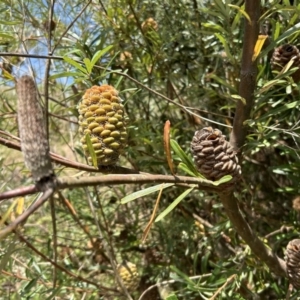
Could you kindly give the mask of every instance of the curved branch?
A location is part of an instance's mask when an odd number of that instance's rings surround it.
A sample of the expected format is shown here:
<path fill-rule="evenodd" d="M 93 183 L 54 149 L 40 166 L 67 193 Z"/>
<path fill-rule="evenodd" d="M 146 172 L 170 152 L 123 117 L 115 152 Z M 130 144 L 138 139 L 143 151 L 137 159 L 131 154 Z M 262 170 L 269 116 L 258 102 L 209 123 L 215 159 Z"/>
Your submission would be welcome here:
<path fill-rule="evenodd" d="M 241 100 L 237 103 L 232 133 L 231 132 L 230 142 L 234 149 L 241 155 L 240 148 L 244 145 L 248 129 L 244 122 L 249 119 L 254 103 L 254 92 L 256 85 L 257 64 L 252 59 L 255 45 L 258 37 L 259 29 L 260 5 L 260 0 L 245 0 L 245 8 L 246 12 L 249 16 L 251 21 L 245 20 L 245 26 L 241 70 L 241 78 L 239 92 L 240 96 L 246 101 L 245 105 Z M 251 228 L 243 216 L 238 204 L 238 202 L 233 193 L 221 193 L 220 198 L 230 220 L 237 232 L 245 241 L 249 246 L 254 254 L 272 270 L 276 274 L 280 276 L 286 276 L 286 266 L 285 262 L 274 254 L 258 237 Z"/>
<path fill-rule="evenodd" d="M 226 213 L 237 232 L 244 240 L 249 246 L 254 254 L 272 270 L 276 275 L 286 277 L 287 275 L 286 270 L 286 266 L 285 262 L 270 250 L 254 232 L 243 216 L 238 204 L 237 199 L 231 194 L 220 193 L 220 198 L 222 202 L 225 209 Z"/>

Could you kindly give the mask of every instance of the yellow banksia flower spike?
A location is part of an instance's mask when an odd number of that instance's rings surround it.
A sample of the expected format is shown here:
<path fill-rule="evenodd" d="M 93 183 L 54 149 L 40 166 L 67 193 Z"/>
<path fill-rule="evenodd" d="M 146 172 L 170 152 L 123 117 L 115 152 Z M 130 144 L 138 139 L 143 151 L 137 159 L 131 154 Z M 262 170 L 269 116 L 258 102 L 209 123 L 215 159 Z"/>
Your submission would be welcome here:
<path fill-rule="evenodd" d="M 130 262 L 124 261 L 123 263 L 118 265 L 117 267 L 117 271 L 121 279 L 123 284 L 129 292 L 133 292 L 137 289 L 140 282 L 140 276 L 138 272 L 137 267 L 136 265 Z"/>
<path fill-rule="evenodd" d="M 124 107 L 116 89 L 109 85 L 103 85 L 99 86 L 94 86 L 87 90 L 78 106 L 79 116 L 79 131 L 81 135 L 81 143 L 89 162 L 93 161 L 87 142 L 86 136 L 89 135 L 92 146 L 97 159 L 98 166 L 112 166 L 116 164 L 120 156 L 127 144 L 127 135 L 125 118 L 124 113 Z"/>

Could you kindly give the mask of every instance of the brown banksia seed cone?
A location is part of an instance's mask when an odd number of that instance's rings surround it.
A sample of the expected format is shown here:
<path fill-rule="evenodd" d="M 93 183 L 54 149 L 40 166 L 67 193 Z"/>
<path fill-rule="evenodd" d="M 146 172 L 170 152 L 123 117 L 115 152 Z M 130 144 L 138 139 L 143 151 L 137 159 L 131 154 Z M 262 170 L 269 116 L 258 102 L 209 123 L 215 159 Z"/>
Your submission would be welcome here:
<path fill-rule="evenodd" d="M 56 22 L 53 20 L 52 19 L 50 23 L 49 22 L 48 20 L 47 20 L 43 22 L 43 26 L 46 31 L 49 31 L 49 28 L 51 32 L 55 30 L 56 28 Z M 50 24 L 50 26 L 48 25 Z"/>
<path fill-rule="evenodd" d="M 272 57 L 271 62 L 272 70 L 276 70 L 276 71 L 280 72 L 285 65 L 293 58 L 294 60 L 293 64 L 291 68 L 297 67 L 299 68 L 300 66 L 300 53 L 297 47 L 293 45 L 287 44 L 285 44 L 275 49 L 273 54 Z M 298 82 L 300 79 L 300 69 L 296 70 L 291 76 L 293 78 L 294 82 Z"/>
<path fill-rule="evenodd" d="M 118 265 L 117 267 L 117 271 L 121 279 L 123 284 L 129 292 L 133 292 L 133 291 L 137 290 L 140 280 L 140 276 L 137 270 L 137 266 L 134 264 L 130 262 L 122 262 L 124 263 Z"/>
<path fill-rule="evenodd" d="M 17 82 L 16 87 L 18 99 L 17 106 L 18 104 L 18 125 L 21 142 L 21 148 L 27 168 L 31 171 L 33 179 L 38 183 L 43 183 L 55 175 L 54 174 L 49 153 L 50 151 L 47 135 L 46 124 L 42 108 L 38 100 L 38 93 L 33 78 L 27 75 L 20 78 Z"/>
<path fill-rule="evenodd" d="M 92 161 L 91 155 L 88 148 L 86 140 L 86 135 L 90 135 L 91 142 L 97 158 L 97 162 L 98 166 L 112 166 L 116 164 L 120 155 L 127 144 L 127 134 L 124 113 L 124 108 L 118 95 L 118 91 L 109 85 L 103 85 L 101 86 L 94 86 L 86 91 L 81 101 L 78 106 L 79 116 L 79 130 L 82 136 L 81 142 L 87 157 L 90 162 Z"/>
<path fill-rule="evenodd" d="M 294 239 L 288 243 L 286 250 L 285 258 L 287 266 L 287 274 L 290 282 L 293 286 L 294 288 L 299 289 L 300 287 L 300 239 Z"/>
<path fill-rule="evenodd" d="M 220 130 L 210 127 L 206 127 L 196 132 L 195 133 L 191 143 L 191 148 L 196 166 L 200 173 L 204 175 L 207 179 L 215 181 L 221 178 L 226 175 L 230 175 L 234 178 L 231 181 L 231 183 L 236 181 L 240 176 L 241 174 L 241 169 L 238 163 L 238 159 L 235 152 L 228 141 L 226 141 L 226 137 L 222 134 Z"/>

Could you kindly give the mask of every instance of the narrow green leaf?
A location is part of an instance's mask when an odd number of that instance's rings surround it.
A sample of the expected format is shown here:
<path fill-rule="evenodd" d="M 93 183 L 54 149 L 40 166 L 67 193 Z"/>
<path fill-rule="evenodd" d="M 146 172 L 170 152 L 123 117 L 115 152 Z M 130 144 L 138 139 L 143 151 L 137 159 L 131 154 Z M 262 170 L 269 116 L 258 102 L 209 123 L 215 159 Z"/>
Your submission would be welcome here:
<path fill-rule="evenodd" d="M 223 46 L 227 56 L 230 61 L 234 61 L 234 59 L 232 55 L 228 46 L 228 42 L 223 35 L 219 34 L 220 33 L 215 33 L 215 36 L 219 39 Z"/>
<path fill-rule="evenodd" d="M 274 40 L 278 39 L 280 33 L 281 27 L 281 22 L 276 22 L 276 24 L 274 32 L 274 38 L 273 36 Z"/>
<path fill-rule="evenodd" d="M 215 4 L 216 4 L 223 15 L 226 19 L 229 19 L 229 11 L 226 6 L 227 4 L 225 5 L 222 0 L 214 0 Z"/>
<path fill-rule="evenodd" d="M 18 199 L 15 199 L 11 204 L 9 207 L 6 211 L 6 212 L 1 214 L 0 225 L 3 225 L 7 220 L 10 216 L 14 208 L 18 203 Z"/>
<path fill-rule="evenodd" d="M 21 22 L 23 21 L 17 20 L 19 21 L 6 21 L 2 19 L 0 20 L 0 24 L 7 25 L 15 25 L 23 23 Z"/>
<path fill-rule="evenodd" d="M 240 27 L 239 23 L 240 25 L 240 18 L 241 20 L 242 13 L 237 13 L 234 18 L 231 26 L 231 31 L 234 32 L 239 25 Z M 244 10 L 242 11 L 244 11 L 245 6 L 244 4 L 242 7 L 239 8 Z"/>
<path fill-rule="evenodd" d="M 205 179 L 205 177 L 199 173 L 195 167 L 193 162 L 188 156 L 182 149 L 179 145 L 175 140 L 171 139 L 170 142 L 172 149 L 175 153 L 182 161 L 190 171 L 191 172 L 195 175 L 192 176 L 196 176 Z"/>
<path fill-rule="evenodd" d="M 296 58 L 295 55 L 294 58 L 293 56 L 291 60 L 290 58 L 290 60 L 282 69 L 278 74 L 278 76 L 282 74 L 285 74 L 291 67 L 293 65 Z"/>
<path fill-rule="evenodd" d="M 245 106 L 246 104 L 246 99 L 242 97 L 239 95 L 231 95 L 231 98 L 235 100 L 240 100 Z"/>
<path fill-rule="evenodd" d="M 133 92 L 137 93 L 138 91 L 138 89 L 136 88 L 128 88 L 123 90 L 122 89 L 121 93 L 129 92 Z"/>
<path fill-rule="evenodd" d="M 243 14 L 246 19 L 250 22 L 251 22 L 250 16 L 248 15 L 244 9 L 245 9 L 244 5 L 241 7 L 240 7 L 236 5 L 228 4 L 229 7 L 237 9 L 241 14 Z"/>
<path fill-rule="evenodd" d="M 118 87 L 122 81 L 125 77 L 123 76 L 118 76 L 118 79 L 115 85 L 115 88 L 118 89 Z M 127 74 L 128 70 L 129 69 L 127 69 L 123 71 L 123 74 Z M 122 91 L 123 93 L 128 90 L 129 90 L 131 89 L 127 89 Z M 133 88 L 133 90 L 135 89 L 137 88 Z"/>
<path fill-rule="evenodd" d="M 74 48 L 76 49 L 73 49 L 65 53 L 64 56 L 67 57 L 74 54 L 78 56 L 79 57 L 81 56 L 82 52 L 80 49 Z"/>
<path fill-rule="evenodd" d="M 229 182 L 232 178 L 232 176 L 230 175 L 226 175 L 224 176 L 220 179 L 216 181 L 212 181 L 213 185 L 217 186 L 224 183 Z"/>
<path fill-rule="evenodd" d="M 209 259 L 211 254 L 209 252 L 205 253 L 205 254 L 201 256 L 201 270 L 202 274 L 203 274 L 207 273 L 209 264 Z"/>
<path fill-rule="evenodd" d="M 283 40 L 288 38 L 292 35 L 297 32 L 298 34 L 300 27 L 300 22 L 294 25 L 294 26 L 290 28 L 286 31 L 280 36 L 279 37 L 276 41 L 278 43 L 282 42 Z"/>
<path fill-rule="evenodd" d="M 35 287 L 38 280 L 38 278 L 34 278 L 25 285 L 24 290 L 25 293 L 29 293 L 33 287 Z"/>
<path fill-rule="evenodd" d="M 111 46 L 108 46 L 105 48 L 96 52 L 93 57 L 91 61 L 91 63 L 92 69 L 93 67 L 101 57 L 107 53 L 113 46 L 114 45 L 109 45 Z"/>
<path fill-rule="evenodd" d="M 150 194 L 172 186 L 175 184 L 173 183 L 164 183 L 166 184 L 161 184 L 144 189 L 140 191 L 135 192 L 121 199 L 121 204 L 125 204 L 136 199 Z"/>
<path fill-rule="evenodd" d="M 64 61 L 65 61 L 79 70 L 86 74 L 87 74 L 87 70 L 83 67 L 79 63 L 68 57 L 65 56 L 63 57 Z"/>
<path fill-rule="evenodd" d="M 203 23 L 202 26 L 208 28 L 213 29 L 217 31 L 222 32 L 225 34 L 226 32 L 223 27 L 217 24 L 213 23 Z"/>
<path fill-rule="evenodd" d="M 49 79 L 54 79 L 66 77 L 74 77 L 78 78 L 82 77 L 84 79 L 86 78 L 81 76 L 84 74 L 77 72 L 63 72 L 61 73 L 55 74 L 50 76 Z"/>
<path fill-rule="evenodd" d="M 214 74 L 209 74 L 211 75 L 208 75 L 210 79 L 213 79 L 219 83 L 223 86 L 228 88 L 231 92 L 232 93 L 237 93 L 237 90 L 232 86 L 225 80 L 224 79 L 219 77 Z"/>
<path fill-rule="evenodd" d="M 180 162 L 178 166 L 178 170 L 179 169 L 188 174 L 189 175 L 194 177 L 195 175 L 195 173 L 188 168 L 185 163 Z"/>
<path fill-rule="evenodd" d="M 6 246 L 5 253 L 1 255 L 0 267 L 0 271 L 1 271 L 6 268 L 6 267 L 9 262 L 9 258 L 13 255 L 11 254 L 15 251 L 16 247 L 17 244 L 15 242 L 11 242 L 12 243 L 8 243 L 10 244 Z M 14 238 L 15 240 L 15 235 Z"/>
<path fill-rule="evenodd" d="M 166 300 L 178 300 L 177 296 L 174 294 L 170 294 L 172 295 L 167 296 Z"/>
<path fill-rule="evenodd" d="M 85 60 L 83 60 L 86 67 L 88 73 L 90 74 L 92 70 L 92 65 L 90 59 L 86 58 L 83 59 Z"/>
<path fill-rule="evenodd" d="M 287 103 L 277 108 L 272 109 L 267 112 L 269 113 L 264 114 L 260 119 L 259 117 L 258 121 L 261 121 L 271 116 L 273 116 L 279 113 L 281 113 L 285 111 L 293 108 L 299 105 L 300 101 L 293 101 L 295 102 Z"/>
<path fill-rule="evenodd" d="M 287 82 L 285 80 L 275 79 L 273 80 L 272 80 L 268 82 L 265 84 L 264 85 L 258 92 L 258 94 L 263 94 L 261 93 L 265 92 L 275 85 L 282 83 L 283 83 Z"/>
<path fill-rule="evenodd" d="M 185 191 L 172 202 L 162 213 L 158 215 L 155 221 L 156 222 L 160 221 L 162 219 L 168 214 L 184 199 L 194 188 L 193 187 Z"/>
<path fill-rule="evenodd" d="M 89 134 L 86 134 L 85 139 L 86 139 L 87 147 L 88 147 L 87 149 L 92 159 L 93 166 L 96 168 L 98 167 L 97 163 L 97 159 L 95 151 L 92 144 L 91 139 Z"/>
<path fill-rule="evenodd" d="M 179 277 L 187 282 L 193 286 L 194 284 L 194 283 L 185 273 L 181 271 L 173 265 L 171 265 L 170 268 L 172 271 L 176 273 Z"/>
<path fill-rule="evenodd" d="M 0 32 L 0 38 L 9 39 L 14 39 L 14 36 L 3 32 Z"/>

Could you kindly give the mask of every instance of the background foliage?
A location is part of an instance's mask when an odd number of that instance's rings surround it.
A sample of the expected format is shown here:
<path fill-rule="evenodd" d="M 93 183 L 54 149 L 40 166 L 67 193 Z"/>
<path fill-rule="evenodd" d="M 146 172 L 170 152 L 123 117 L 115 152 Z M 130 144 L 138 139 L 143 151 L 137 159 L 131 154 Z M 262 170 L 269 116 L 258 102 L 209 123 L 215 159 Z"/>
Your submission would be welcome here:
<path fill-rule="evenodd" d="M 56 26 L 51 33 L 51 48 L 56 59 L 51 59 L 50 76 L 47 81 L 45 60 L 36 56 L 48 55 L 47 42 L 49 35 L 48 17 L 52 4 L 45 1 L 11 1 L 1 0 L 0 47 L 1 52 L 21 54 L 18 56 L 2 56 L 0 136 L 11 141 L 18 135 L 16 97 L 13 79 L 25 74 L 33 74 L 43 97 L 46 78 L 49 90 L 49 122 L 51 150 L 67 159 L 86 163 L 79 142 L 76 107 L 85 90 L 93 85 L 107 83 L 116 87 L 121 93 L 128 117 L 129 143 L 120 165 L 151 174 L 170 174 L 164 152 L 162 135 L 165 121 L 170 120 L 172 136 L 187 153 L 195 130 L 209 125 L 220 129 L 224 134 L 229 135 L 238 99 L 242 49 L 244 38 L 244 1 L 217 0 L 209 1 L 129 1 L 125 0 L 97 1 L 62 1 L 55 3 L 53 17 Z M 0 286 L 2 299 L 130 299 L 116 284 L 111 258 L 120 264 L 124 260 L 137 264 L 141 277 L 139 288 L 130 296 L 137 299 L 214 299 L 250 299 L 284 299 L 288 286 L 287 279 L 273 276 L 265 265 L 252 254 L 249 248 L 233 229 L 216 194 L 194 189 L 166 218 L 154 224 L 145 243 L 141 242 L 143 232 L 150 218 L 157 197 L 154 193 L 123 205 L 119 200 L 134 192 L 153 185 L 128 185 L 89 187 L 65 190 L 55 196 L 55 216 L 49 202 L 28 219 L 20 230 L 31 244 L 49 258 L 57 256 L 57 263 L 74 275 L 58 270 L 13 234 L 1 241 Z M 291 6 L 288 1 L 267 1 L 261 0 L 261 33 L 268 34 L 269 38 L 258 59 L 257 85 L 254 96 L 255 104 L 248 125 L 247 142 L 243 148 L 242 163 L 243 176 L 236 193 L 247 221 L 260 238 L 282 258 L 287 242 L 299 235 L 299 87 L 289 76 L 272 74 L 270 67 L 270 57 L 274 48 L 285 43 L 298 44 L 300 6 Z M 1 191 L 6 191 L 33 183 L 24 165 L 21 153 L 3 145 L 0 149 Z M 1 203 L 1 213 L 11 212 L 11 220 L 38 197 L 28 196 Z M 160 213 L 185 190 L 179 187 L 170 187 L 163 192 L 159 207 Z M 93 174 L 55 164 L 57 175 L 77 176 Z M 101 49 L 105 49 L 93 67 L 93 58 Z M 165 285 L 157 285 L 141 297 L 146 288 L 163 281 Z M 57 228 L 57 242 L 54 237 L 53 222 Z M 297 299 L 296 291 L 291 299 Z"/>

